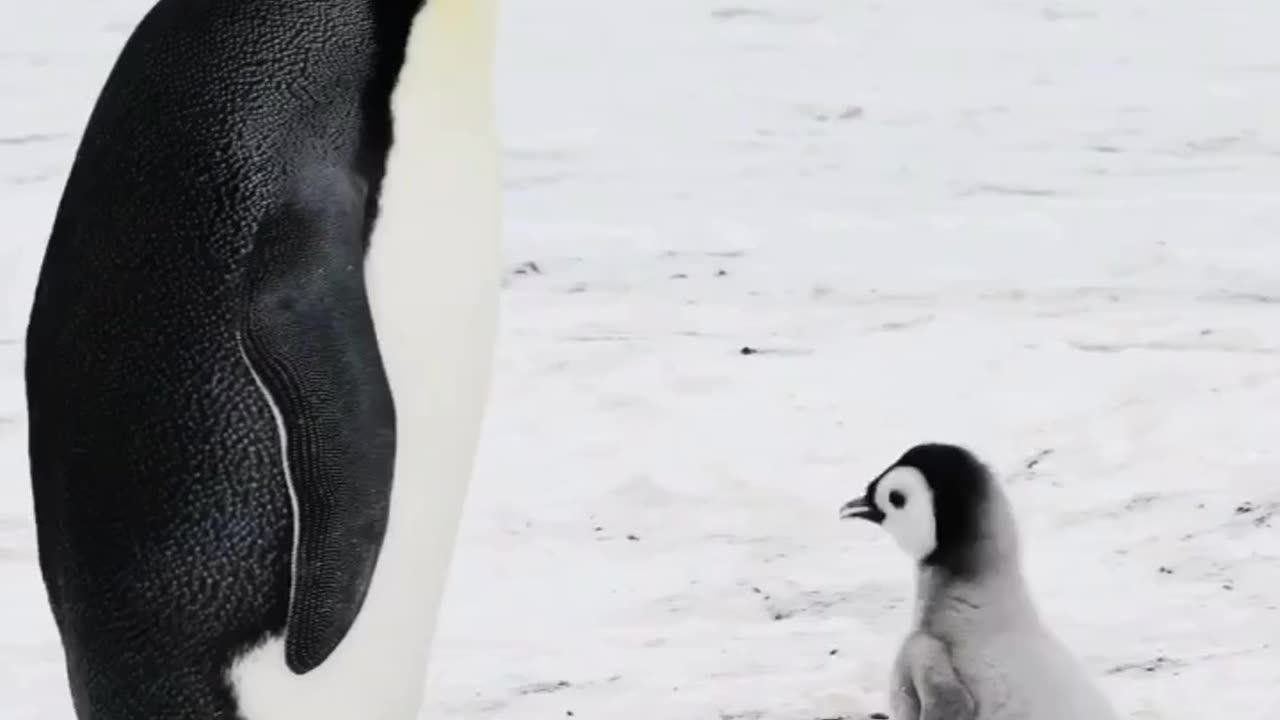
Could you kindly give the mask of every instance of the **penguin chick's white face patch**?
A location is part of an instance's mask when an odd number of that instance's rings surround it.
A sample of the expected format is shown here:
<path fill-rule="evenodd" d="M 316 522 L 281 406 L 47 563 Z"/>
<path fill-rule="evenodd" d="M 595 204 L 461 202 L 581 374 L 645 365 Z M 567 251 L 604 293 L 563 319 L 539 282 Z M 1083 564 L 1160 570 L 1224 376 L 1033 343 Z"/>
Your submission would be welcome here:
<path fill-rule="evenodd" d="M 876 488 L 875 503 L 884 516 L 881 524 L 903 550 L 916 560 L 921 561 L 936 549 L 936 524 L 932 492 L 923 474 L 913 467 L 899 466 L 893 468 L 883 475 Z"/>

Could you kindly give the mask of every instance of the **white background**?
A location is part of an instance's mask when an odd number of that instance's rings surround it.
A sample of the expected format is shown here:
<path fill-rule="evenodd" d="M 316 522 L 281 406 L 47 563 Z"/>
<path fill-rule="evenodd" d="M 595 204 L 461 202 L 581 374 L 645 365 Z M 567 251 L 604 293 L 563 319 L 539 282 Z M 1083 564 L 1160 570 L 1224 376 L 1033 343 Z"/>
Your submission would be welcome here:
<path fill-rule="evenodd" d="M 836 509 L 909 445 L 925 439 L 969 443 L 1002 472 L 1021 518 L 1028 575 L 1045 614 L 1130 718 L 1268 720 L 1280 713 L 1280 53 L 1280 6 L 1256 0 L 1129 0 L 864 2 L 857 0 L 504 0 L 500 79 L 507 166 L 506 247 L 511 268 L 533 260 L 542 273 L 510 275 L 493 401 L 435 653 L 427 717 L 814 720 L 883 711 L 889 660 L 909 622 L 910 566 L 871 525 L 838 523 Z M 9 720 L 70 717 L 60 650 L 38 576 L 25 457 L 20 343 L 42 247 L 83 123 L 118 49 L 148 4 L 145 0 L 0 1 L 0 576 L 0 715 Z M 742 357 L 744 344 L 770 351 Z"/>

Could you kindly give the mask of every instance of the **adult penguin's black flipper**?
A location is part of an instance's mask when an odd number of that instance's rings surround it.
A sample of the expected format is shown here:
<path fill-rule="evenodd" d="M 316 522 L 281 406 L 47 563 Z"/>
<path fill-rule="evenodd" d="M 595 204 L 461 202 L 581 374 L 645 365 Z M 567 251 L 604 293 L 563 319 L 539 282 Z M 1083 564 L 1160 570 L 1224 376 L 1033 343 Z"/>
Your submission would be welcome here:
<path fill-rule="evenodd" d="M 285 649 L 288 668 L 303 675 L 323 663 L 347 635 L 365 600 L 387 526 L 395 453 L 395 420 L 393 404 L 378 348 L 364 283 L 362 227 L 365 217 L 364 184 L 342 170 L 318 171 L 298 197 L 265 222 L 256 242 L 251 292 L 253 297 L 243 336 L 244 356 L 275 412 L 293 507 L 294 549 Z"/>

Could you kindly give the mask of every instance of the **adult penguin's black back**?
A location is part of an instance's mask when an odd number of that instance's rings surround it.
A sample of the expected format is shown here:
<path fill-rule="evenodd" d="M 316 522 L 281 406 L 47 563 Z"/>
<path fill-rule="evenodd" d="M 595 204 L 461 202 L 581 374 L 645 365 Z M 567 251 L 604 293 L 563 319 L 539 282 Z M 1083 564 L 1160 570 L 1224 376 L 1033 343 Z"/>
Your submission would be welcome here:
<path fill-rule="evenodd" d="M 409 720 L 421 705 L 426 659 L 487 394 L 498 290 L 497 160 L 491 82 L 495 0 L 160 0 L 128 40 L 93 110 L 67 182 L 44 259 L 28 329 L 26 369 L 31 466 L 42 572 L 65 652 L 72 699 L 81 720 Z"/>

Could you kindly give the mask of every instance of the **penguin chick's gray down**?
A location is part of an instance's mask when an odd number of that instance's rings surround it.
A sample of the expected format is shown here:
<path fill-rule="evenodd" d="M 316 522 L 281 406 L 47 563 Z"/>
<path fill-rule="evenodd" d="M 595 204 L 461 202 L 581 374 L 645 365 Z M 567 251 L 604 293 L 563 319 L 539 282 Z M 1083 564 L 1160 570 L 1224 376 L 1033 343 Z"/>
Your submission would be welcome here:
<path fill-rule="evenodd" d="M 864 519 L 882 526 L 918 565 L 914 626 L 893 663 L 890 702 L 894 720 L 1116 720 L 1113 708 L 1075 658 L 1043 623 L 1029 594 L 1020 566 L 1017 532 L 1009 503 L 988 469 L 969 450 L 949 444 L 924 444 L 913 447 L 871 482 L 862 495 L 841 507 L 841 519 Z"/>

